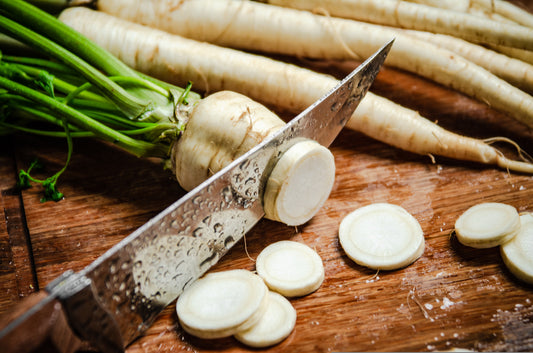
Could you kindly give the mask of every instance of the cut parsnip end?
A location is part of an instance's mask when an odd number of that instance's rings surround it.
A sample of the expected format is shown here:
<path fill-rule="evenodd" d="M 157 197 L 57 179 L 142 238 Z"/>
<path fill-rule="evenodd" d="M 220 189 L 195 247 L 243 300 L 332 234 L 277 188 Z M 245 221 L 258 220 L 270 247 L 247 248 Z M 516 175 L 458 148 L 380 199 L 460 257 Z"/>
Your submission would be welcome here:
<path fill-rule="evenodd" d="M 256 267 L 257 273 L 265 282 L 270 289 L 288 297 L 294 297 L 306 295 L 318 289 L 324 280 L 324 269 L 322 261 L 319 255 L 312 249 L 306 245 L 295 241 L 279 241 L 268 246 L 257 256 Z"/>
<path fill-rule="evenodd" d="M 503 260 L 506 266 L 513 275 L 525 282 L 533 284 L 533 214 L 529 213 L 520 216 L 520 221 L 521 225 L 520 230 L 515 237 L 501 246 L 500 249 Z"/>
<path fill-rule="evenodd" d="M 422 229 L 418 221 L 402 207 L 386 203 L 375 203 L 358 209 L 349 214 L 342 220 L 339 230 L 339 239 L 342 247 L 348 256 L 355 262 L 363 266 L 379 270 L 393 270 L 407 266 L 419 258 L 424 250 L 425 242 Z"/>
<path fill-rule="evenodd" d="M 246 270 L 233 270 L 229 271 L 211 273 L 198 280 L 182 293 L 178 299 L 176 305 L 177 314 L 181 325 L 186 332 L 201 338 L 219 338 L 233 335 L 254 325 L 261 317 L 268 305 L 268 289 L 260 277 Z"/>
<path fill-rule="evenodd" d="M 239 332 L 235 335 L 235 338 L 246 345 L 259 348 L 271 346 L 280 342 L 290 335 L 295 326 L 297 314 L 289 300 L 277 293 L 270 291 L 269 293 L 268 306 L 265 312 L 259 321 L 253 326 L 247 330 Z"/>
<path fill-rule="evenodd" d="M 201 100 L 192 110 L 190 118 L 182 135 L 172 148 L 172 161 L 175 175 L 181 187 L 188 191 L 192 189 L 245 153 L 285 125 L 284 121 L 264 106 L 243 95 L 229 91 L 221 91 L 212 94 Z"/>
<path fill-rule="evenodd" d="M 489 203 L 481 203 L 473 206 L 464 212 L 457 220 L 455 224 L 455 230 L 458 241 L 464 245 L 476 248 L 488 248 L 497 246 L 503 244 L 511 239 L 516 235 L 520 228 L 520 220 L 518 212 L 513 206 L 501 203 L 487 202 Z"/>
<path fill-rule="evenodd" d="M 335 173 L 335 165 L 334 158 L 330 150 L 316 142 L 311 140 L 304 140 L 290 147 L 280 158 L 268 179 L 264 195 L 264 206 L 266 218 L 278 221 L 291 226 L 301 225 L 311 219 L 323 205 L 329 196 L 334 183 Z"/>

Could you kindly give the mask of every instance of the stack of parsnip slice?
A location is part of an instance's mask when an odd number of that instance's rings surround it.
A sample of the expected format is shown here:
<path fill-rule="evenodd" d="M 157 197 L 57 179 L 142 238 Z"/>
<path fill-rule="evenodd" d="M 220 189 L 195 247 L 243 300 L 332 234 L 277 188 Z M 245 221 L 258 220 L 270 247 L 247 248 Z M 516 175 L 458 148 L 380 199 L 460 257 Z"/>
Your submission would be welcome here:
<path fill-rule="evenodd" d="M 293 330 L 296 323 L 296 312 L 291 303 L 285 296 L 303 296 L 317 290 L 324 278 L 324 269 L 319 255 L 306 245 L 293 241 L 281 241 L 270 245 L 262 251 L 257 260 L 257 275 L 247 270 L 234 270 L 211 273 L 193 283 L 178 299 L 176 308 L 181 326 L 187 332 L 200 338 L 211 339 L 233 336 L 242 343 L 252 347 L 267 347 L 283 341 Z"/>
<path fill-rule="evenodd" d="M 470 247 L 485 248 L 500 246 L 500 252 L 506 266 L 514 276 L 528 283 L 533 283 L 533 213 L 525 213 L 520 215 L 514 207 L 506 204 L 488 202 L 475 205 L 464 212 L 457 220 L 455 224 L 455 233 L 459 242 Z"/>

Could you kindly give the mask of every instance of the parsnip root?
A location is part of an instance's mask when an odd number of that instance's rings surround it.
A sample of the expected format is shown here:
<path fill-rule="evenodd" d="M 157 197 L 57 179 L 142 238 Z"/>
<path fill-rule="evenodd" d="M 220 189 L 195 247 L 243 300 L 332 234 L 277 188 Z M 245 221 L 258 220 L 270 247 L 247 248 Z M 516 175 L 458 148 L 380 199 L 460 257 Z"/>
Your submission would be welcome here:
<path fill-rule="evenodd" d="M 463 12 L 459 12 L 446 9 L 441 9 L 426 5 L 410 3 L 401 0 L 267 0 L 271 4 L 311 11 L 322 9 L 332 16 L 351 19 L 395 27 L 412 29 L 429 32 L 446 34 L 474 42 L 499 44 L 514 47 L 533 49 L 533 30 L 513 23 L 509 21 L 505 23 Z"/>
<path fill-rule="evenodd" d="M 190 190 L 198 185 L 282 127 L 286 124 L 276 115 L 262 105 L 242 95 L 229 91 L 221 91 L 207 97 L 200 101 L 193 110 L 184 132 L 173 148 L 172 158 L 175 174 L 181 186 L 186 190 Z M 319 210 L 328 198 L 334 183 L 335 173 L 335 164 L 333 154 L 327 148 L 312 140 L 304 140 L 297 143 L 284 152 L 275 165 L 267 180 L 263 198 L 265 217 L 292 226 L 300 225 L 310 220 Z"/>
<path fill-rule="evenodd" d="M 335 175 L 335 163 L 333 155 L 329 149 L 312 140 L 304 140 L 295 144 L 284 153 L 276 164 L 267 181 L 263 200 L 266 217 L 290 225 L 300 225 L 311 219 L 323 205 L 329 196 L 334 183 Z"/>
<path fill-rule="evenodd" d="M 306 245 L 298 242 L 290 241 L 279 241 L 268 246 L 262 250 L 257 259 L 256 264 L 256 269 L 258 274 L 265 282 L 269 288 L 285 296 L 292 297 L 303 296 L 311 293 L 317 290 L 323 282 L 325 275 L 322 260 L 316 252 Z"/>
<path fill-rule="evenodd" d="M 533 128 L 533 97 L 471 62 L 448 50 L 409 36 L 402 35 L 388 27 L 339 18 L 321 16 L 302 10 L 297 10 L 250 1 L 226 0 L 162 1 L 130 0 L 99 0 L 98 5 L 101 10 L 123 18 L 201 41 L 206 41 L 219 45 L 249 50 L 320 59 L 355 59 L 368 59 L 382 44 L 396 38 L 384 64 L 413 72 L 479 100 Z"/>
<path fill-rule="evenodd" d="M 520 216 L 521 229 L 515 237 L 503 244 L 500 248 L 501 255 L 506 266 L 514 276 L 527 283 L 533 284 L 533 214 L 529 213 Z"/>
<path fill-rule="evenodd" d="M 533 15 L 529 12 L 508 1 L 502 0 L 455 0 L 451 1 L 433 0 L 406 0 L 408 1 L 426 5 L 438 8 L 453 10 L 466 13 L 470 13 L 477 16 L 489 18 L 505 22 L 519 24 L 533 28 Z"/>
<path fill-rule="evenodd" d="M 523 61 L 508 56 L 487 48 L 483 46 L 468 42 L 462 39 L 447 35 L 425 32 L 408 30 L 404 30 L 404 32 L 421 40 L 427 41 L 433 44 L 447 49 L 482 67 L 491 72 L 495 75 L 529 93 L 533 93 L 533 65 Z"/>
<path fill-rule="evenodd" d="M 216 338 L 227 337 L 248 329 L 260 320 L 268 305 L 268 288 L 260 277 L 246 270 L 232 270 L 229 271 L 210 273 L 196 281 L 179 296 L 176 305 L 177 314 L 182 327 L 186 332 L 201 338 Z"/>
<path fill-rule="evenodd" d="M 237 340 L 251 347 L 261 348 L 271 346 L 280 342 L 289 336 L 295 327 L 297 315 L 296 311 L 288 299 L 277 293 L 270 291 L 269 293 L 268 306 L 265 312 L 259 321 L 253 326 L 247 330 L 238 332 L 235 336 Z"/>
<path fill-rule="evenodd" d="M 473 206 L 464 212 L 457 220 L 455 224 L 455 230 L 458 241 L 465 245 L 476 248 L 489 248 L 504 244 L 515 236 L 520 229 L 520 217 L 515 207 L 501 203 L 488 202 L 478 204 Z"/>
<path fill-rule="evenodd" d="M 240 94 L 229 91 L 222 91 L 211 95 L 205 98 L 194 108 L 184 131 L 177 143 L 173 145 L 172 158 L 175 174 L 178 181 L 185 190 L 191 190 L 253 147 L 285 125 L 284 121 L 264 106 Z"/>
<path fill-rule="evenodd" d="M 339 82 L 332 77 L 263 57 L 195 41 L 120 19 L 101 12 L 80 8 L 72 8 L 63 12 L 59 18 L 104 47 L 132 67 L 152 76 L 183 86 L 189 80 L 194 82 L 196 89 L 209 91 L 234 90 L 266 104 L 280 107 L 298 113 L 306 108 Z M 375 139 L 404 150 L 423 155 L 442 156 L 498 166 L 502 168 L 525 173 L 533 173 L 533 163 L 511 160 L 502 155 L 498 150 L 480 140 L 458 135 L 444 129 L 413 111 L 388 100 L 368 92 L 348 122 L 347 127 L 361 132 Z"/>
<path fill-rule="evenodd" d="M 357 209 L 345 217 L 340 224 L 339 233 L 340 244 L 348 256 L 355 262 L 363 266 L 378 270 L 392 270 L 402 268 L 412 263 L 422 255 L 425 245 L 424 235 L 420 225 L 417 220 L 402 207 L 386 203 L 375 203 Z"/>

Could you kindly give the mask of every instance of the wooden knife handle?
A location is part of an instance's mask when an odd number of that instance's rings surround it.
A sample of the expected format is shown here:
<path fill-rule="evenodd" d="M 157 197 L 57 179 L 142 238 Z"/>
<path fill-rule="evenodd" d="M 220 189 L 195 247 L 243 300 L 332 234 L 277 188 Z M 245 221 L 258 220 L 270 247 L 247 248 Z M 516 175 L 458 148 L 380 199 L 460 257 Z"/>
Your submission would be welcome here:
<path fill-rule="evenodd" d="M 51 352 L 70 353 L 75 351 L 83 346 L 82 342 L 71 329 L 69 325 L 61 304 L 59 300 L 50 297 L 46 291 L 41 291 L 27 297 L 14 306 L 10 312 L 0 318 L 0 350 L 5 353 L 24 352 Z M 23 315 L 27 313 L 28 317 L 22 320 Z"/>

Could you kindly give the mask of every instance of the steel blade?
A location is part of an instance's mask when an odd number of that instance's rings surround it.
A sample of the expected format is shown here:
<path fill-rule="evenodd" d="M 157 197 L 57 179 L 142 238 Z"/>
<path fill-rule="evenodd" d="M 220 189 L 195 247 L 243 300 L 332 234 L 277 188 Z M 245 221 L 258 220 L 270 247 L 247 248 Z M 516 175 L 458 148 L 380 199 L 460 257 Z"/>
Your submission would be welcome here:
<path fill-rule="evenodd" d="M 321 99 L 291 121 L 273 136 L 239 158 L 166 209 L 112 248 L 80 272 L 67 274 L 48 286 L 47 290 L 61 300 L 68 313 L 71 325 L 80 336 L 105 351 L 120 351 L 150 326 L 160 312 L 180 295 L 184 289 L 213 265 L 263 217 L 262 194 L 266 178 L 279 156 L 289 147 L 301 138 L 311 138 L 329 147 L 370 87 L 383 63 L 391 46 L 391 41 L 349 75 Z"/>

